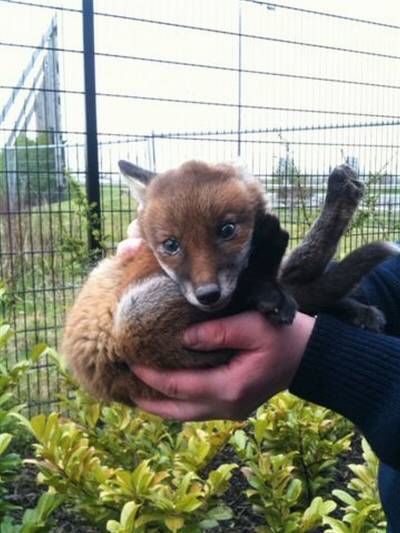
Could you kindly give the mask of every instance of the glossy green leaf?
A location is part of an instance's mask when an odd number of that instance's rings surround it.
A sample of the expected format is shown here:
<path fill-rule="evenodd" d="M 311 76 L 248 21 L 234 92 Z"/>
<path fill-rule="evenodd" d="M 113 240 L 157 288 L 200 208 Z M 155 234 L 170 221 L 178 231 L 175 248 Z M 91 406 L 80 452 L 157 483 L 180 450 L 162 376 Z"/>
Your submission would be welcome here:
<path fill-rule="evenodd" d="M 1 434 L 0 435 L 0 455 L 2 455 L 5 451 L 9 445 L 12 439 L 12 435 L 8 433 L 3 433 Z"/>
<path fill-rule="evenodd" d="M 184 524 L 184 520 L 182 517 L 174 516 L 169 516 L 165 518 L 164 522 L 166 526 L 170 531 L 174 532 L 178 531 L 183 528 Z"/>

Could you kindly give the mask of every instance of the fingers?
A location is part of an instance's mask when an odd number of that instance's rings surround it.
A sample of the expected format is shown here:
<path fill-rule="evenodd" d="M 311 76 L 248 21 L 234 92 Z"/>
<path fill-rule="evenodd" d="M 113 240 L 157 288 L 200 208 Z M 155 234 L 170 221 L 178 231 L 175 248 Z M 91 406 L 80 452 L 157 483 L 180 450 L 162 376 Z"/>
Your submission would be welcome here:
<path fill-rule="evenodd" d="M 134 398 L 135 403 L 142 409 L 167 419 L 179 420 L 183 421 L 221 419 L 241 420 L 247 417 L 252 410 L 269 396 L 269 392 L 264 383 L 266 378 L 265 371 L 262 367 L 265 362 L 265 354 L 253 353 L 249 354 L 241 354 L 233 359 L 228 365 L 205 370 L 194 370 L 170 371 L 153 369 L 143 366 L 138 366 L 134 368 L 136 375 L 150 387 L 162 393 L 163 397 L 159 399 Z"/>
<path fill-rule="evenodd" d="M 221 418 L 227 419 L 226 413 L 217 414 L 214 406 L 199 402 L 200 403 L 177 400 L 159 399 L 161 400 L 139 398 L 134 401 L 138 407 L 143 410 L 169 420 L 178 420 L 183 422 L 188 421 L 200 421 Z"/>
<path fill-rule="evenodd" d="M 260 341 L 269 329 L 274 332 L 276 327 L 270 324 L 258 312 L 247 312 L 229 317 L 200 324 L 189 328 L 185 331 L 184 338 L 184 344 L 188 347 L 193 349 L 206 351 L 227 348 L 233 348 L 239 350 L 253 350 L 258 348 Z"/>
<path fill-rule="evenodd" d="M 128 227 L 127 232 L 128 239 L 133 239 L 140 238 L 140 231 L 139 224 L 137 218 L 130 223 Z"/>
<path fill-rule="evenodd" d="M 139 238 L 131 238 L 133 239 L 128 239 L 120 242 L 117 248 L 117 255 L 125 257 L 134 256 L 138 253 L 139 250 L 142 246 L 144 241 Z"/>
<path fill-rule="evenodd" d="M 259 379 L 261 367 L 268 366 L 268 359 L 263 352 L 243 352 L 232 358 L 228 363 L 213 368 L 201 369 L 174 370 L 158 369 L 143 365 L 136 365 L 132 369 L 136 376 L 151 388 L 158 391 L 167 398 L 174 400 L 193 402 L 233 404 L 237 402 L 247 394 L 248 383 Z"/>
<path fill-rule="evenodd" d="M 132 369 L 136 376 L 142 381 L 152 388 L 160 392 L 167 397 L 180 400 L 203 400 L 216 395 L 220 391 L 221 381 L 226 380 L 227 365 L 223 365 L 212 369 L 181 370 L 176 370 L 170 371 L 162 368 L 162 370 L 142 365 L 136 365 Z"/>

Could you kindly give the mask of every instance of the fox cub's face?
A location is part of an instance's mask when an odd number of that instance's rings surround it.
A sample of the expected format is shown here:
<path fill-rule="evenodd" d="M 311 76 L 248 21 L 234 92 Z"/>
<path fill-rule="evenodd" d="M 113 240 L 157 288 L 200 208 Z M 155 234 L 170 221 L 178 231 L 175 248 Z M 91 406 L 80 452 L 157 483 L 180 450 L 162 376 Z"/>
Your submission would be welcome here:
<path fill-rule="evenodd" d="M 256 181 L 246 178 L 238 168 L 228 165 L 211 165 L 195 161 L 187 162 L 177 169 L 156 175 L 120 160 L 120 169 L 127 178 L 132 192 L 139 202 L 139 222 L 141 234 L 151 248 L 163 269 L 179 286 L 187 301 L 203 310 L 214 311 L 225 307 L 229 302 L 236 287 L 239 275 L 246 266 L 249 257 L 256 213 L 265 208 L 262 191 Z"/>

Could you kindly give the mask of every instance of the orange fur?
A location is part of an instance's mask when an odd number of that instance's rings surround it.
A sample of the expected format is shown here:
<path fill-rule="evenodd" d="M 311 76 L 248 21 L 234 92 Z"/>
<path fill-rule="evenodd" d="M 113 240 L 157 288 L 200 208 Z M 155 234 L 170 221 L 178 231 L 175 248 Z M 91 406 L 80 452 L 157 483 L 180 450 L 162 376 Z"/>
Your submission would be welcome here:
<path fill-rule="evenodd" d="M 103 260 L 90 274 L 68 315 L 63 336 L 62 351 L 81 385 L 96 397 L 107 401 L 116 400 L 130 405 L 134 404 L 134 396 L 156 394 L 136 378 L 129 368 L 133 363 L 147 363 L 155 366 L 176 368 L 183 367 L 203 366 L 210 363 L 215 354 L 205 355 L 182 349 L 181 336 L 184 327 L 203 318 L 203 314 L 188 304 L 177 288 L 161 270 L 151 251 L 147 247 L 133 261 L 125 258 L 115 257 Z M 116 313 L 122 295 L 140 280 L 150 278 L 155 274 L 161 277 L 160 295 L 158 293 L 159 306 L 146 316 L 137 316 L 133 323 L 129 323 L 129 317 L 124 317 L 116 325 Z"/>

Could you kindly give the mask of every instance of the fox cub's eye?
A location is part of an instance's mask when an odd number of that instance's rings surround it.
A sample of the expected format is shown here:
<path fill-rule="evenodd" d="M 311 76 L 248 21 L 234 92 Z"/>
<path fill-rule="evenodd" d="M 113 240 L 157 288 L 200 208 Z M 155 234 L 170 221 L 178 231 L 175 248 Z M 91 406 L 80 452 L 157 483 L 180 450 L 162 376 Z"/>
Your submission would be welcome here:
<path fill-rule="evenodd" d="M 167 238 L 162 244 L 165 252 L 169 254 L 169 255 L 173 255 L 177 253 L 180 249 L 180 244 L 178 240 L 174 237 Z"/>
<path fill-rule="evenodd" d="M 231 239 L 235 236 L 236 232 L 236 224 L 229 222 L 230 223 L 226 223 L 219 227 L 217 232 L 218 236 L 219 237 L 225 240 L 227 240 Z"/>

